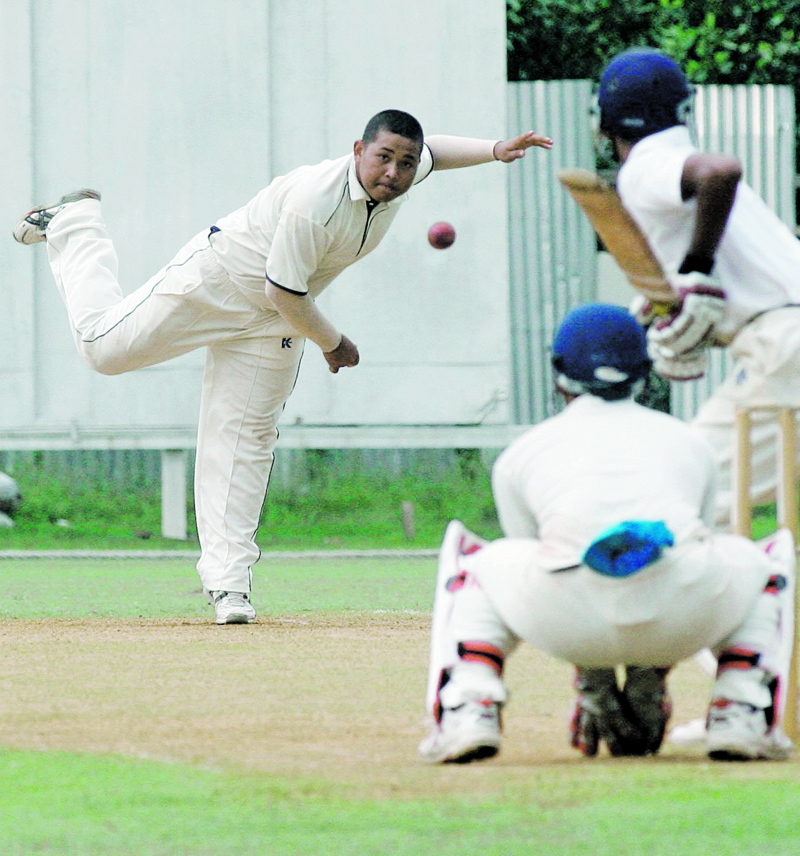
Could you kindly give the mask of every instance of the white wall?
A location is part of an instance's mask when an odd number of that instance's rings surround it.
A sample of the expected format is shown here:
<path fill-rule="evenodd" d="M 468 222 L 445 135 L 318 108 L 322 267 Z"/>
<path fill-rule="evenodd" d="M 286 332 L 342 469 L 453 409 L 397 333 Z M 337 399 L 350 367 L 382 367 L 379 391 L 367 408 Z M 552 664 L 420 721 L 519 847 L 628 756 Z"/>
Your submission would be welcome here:
<path fill-rule="evenodd" d="M 335 0 L 1 0 L 0 52 L 3 186 L 0 214 L 8 232 L 25 209 L 85 185 L 102 190 L 105 216 L 117 243 L 123 289 L 130 292 L 167 261 L 189 237 L 245 202 L 275 176 L 295 166 L 348 152 L 372 114 L 389 106 L 407 110 L 419 118 L 427 132 L 498 138 L 505 136 L 505 3 L 501 0 L 373 0 L 369 3 Z M 506 169 L 502 164 L 488 164 L 474 169 L 436 174 L 415 190 L 380 249 L 342 275 L 319 300 L 324 311 L 360 346 L 362 365 L 332 377 L 316 347 L 310 346 L 283 422 L 313 424 L 472 423 L 509 383 Z M 196 418 L 203 353 L 121 377 L 105 378 L 91 372 L 76 355 L 42 247 L 22 248 L 9 237 L 0 242 L 0 403 L 0 428 L 40 428 L 71 423 L 76 429 L 123 426 L 193 426 Z M 436 252 L 425 241 L 429 223 L 449 219 L 459 232 L 455 246 Z M 507 406 L 499 404 L 486 421 L 507 423 Z"/>
<path fill-rule="evenodd" d="M 597 301 L 606 303 L 610 303 L 627 308 L 637 294 L 615 259 L 610 253 L 604 251 L 597 254 L 598 268 Z"/>

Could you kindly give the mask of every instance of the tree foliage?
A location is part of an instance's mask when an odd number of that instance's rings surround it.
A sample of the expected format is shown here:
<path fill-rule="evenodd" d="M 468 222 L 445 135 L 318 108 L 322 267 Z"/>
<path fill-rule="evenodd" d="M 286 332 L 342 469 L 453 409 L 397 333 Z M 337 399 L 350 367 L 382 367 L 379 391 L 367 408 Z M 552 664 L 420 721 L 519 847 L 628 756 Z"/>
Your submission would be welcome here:
<path fill-rule="evenodd" d="M 597 79 L 608 59 L 621 50 L 634 45 L 648 45 L 665 50 L 685 68 L 690 79 L 697 84 L 784 84 L 793 86 L 800 95 L 800 0 L 627 0 L 623 4 L 617 0 L 507 0 L 508 80 Z"/>
<path fill-rule="evenodd" d="M 651 28 L 651 17 L 659 4 L 658 0 L 642 0 L 623 4 L 616 0 L 507 0 L 508 80 L 596 79 L 607 58 L 630 45 L 647 43 Z"/>

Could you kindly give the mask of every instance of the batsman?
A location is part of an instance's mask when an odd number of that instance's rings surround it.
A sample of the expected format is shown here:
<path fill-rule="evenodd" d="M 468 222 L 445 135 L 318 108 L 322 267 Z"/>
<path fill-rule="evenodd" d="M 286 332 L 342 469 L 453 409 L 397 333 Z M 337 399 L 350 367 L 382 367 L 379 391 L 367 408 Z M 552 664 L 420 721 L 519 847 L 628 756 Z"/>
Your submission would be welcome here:
<path fill-rule="evenodd" d="M 708 646 L 719 659 L 710 700 L 706 750 L 712 760 L 787 759 L 792 747 L 781 726 L 794 625 L 795 548 L 791 533 L 783 528 L 764 543 L 712 530 L 716 468 L 711 449 L 698 431 L 675 417 L 641 406 L 633 399 L 650 369 L 644 330 L 625 308 L 591 303 L 569 312 L 553 339 L 552 360 L 557 389 L 567 404 L 561 413 L 530 428 L 499 456 L 491 474 L 494 496 L 505 538 L 485 544 L 456 520 L 449 523 L 441 548 L 434 602 L 427 703 L 432 729 L 418 749 L 426 763 L 466 762 L 491 757 L 501 749 L 501 712 L 509 697 L 503 677 L 505 661 L 522 641 L 575 666 L 577 699 L 571 726 L 571 744 L 587 756 L 597 755 L 603 743 L 613 755 L 648 755 L 659 751 L 671 711 L 666 679 L 672 666 Z M 623 681 L 616 673 L 618 664 L 627 664 Z"/>
<path fill-rule="evenodd" d="M 620 167 L 615 184 L 621 201 L 663 270 L 667 288 L 651 281 L 637 287 L 652 299 L 643 299 L 636 310 L 639 320 L 648 327 L 648 347 L 656 370 L 669 380 L 686 381 L 704 376 L 711 347 L 728 347 L 734 363 L 727 377 L 698 412 L 693 422 L 712 446 L 721 473 L 715 521 L 721 527 L 729 526 L 734 499 L 732 487 L 736 409 L 753 405 L 787 407 L 800 406 L 800 241 L 742 178 L 742 164 L 733 155 L 700 151 L 694 144 L 688 127 L 693 91 L 682 69 L 666 54 L 649 48 L 632 48 L 614 57 L 601 76 L 598 95 L 599 135 L 609 141 Z M 752 503 L 759 504 L 775 500 L 777 428 L 773 415 L 758 416 L 753 435 Z"/>

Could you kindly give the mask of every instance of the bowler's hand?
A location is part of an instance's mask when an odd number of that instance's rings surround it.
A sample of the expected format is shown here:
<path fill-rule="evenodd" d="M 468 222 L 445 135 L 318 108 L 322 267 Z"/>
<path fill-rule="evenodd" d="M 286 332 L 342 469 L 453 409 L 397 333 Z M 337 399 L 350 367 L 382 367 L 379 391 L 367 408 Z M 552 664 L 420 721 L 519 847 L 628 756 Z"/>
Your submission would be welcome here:
<path fill-rule="evenodd" d="M 554 142 L 550 138 L 532 131 L 528 131 L 512 138 L 495 144 L 493 152 L 495 158 L 505 163 L 510 163 L 525 156 L 525 151 L 531 147 L 552 148 Z"/>
<path fill-rule="evenodd" d="M 334 350 L 322 353 L 326 360 L 332 373 L 337 373 L 341 367 L 355 367 L 359 362 L 360 358 L 358 350 L 354 343 L 342 334 L 342 338 L 339 344 Z"/>

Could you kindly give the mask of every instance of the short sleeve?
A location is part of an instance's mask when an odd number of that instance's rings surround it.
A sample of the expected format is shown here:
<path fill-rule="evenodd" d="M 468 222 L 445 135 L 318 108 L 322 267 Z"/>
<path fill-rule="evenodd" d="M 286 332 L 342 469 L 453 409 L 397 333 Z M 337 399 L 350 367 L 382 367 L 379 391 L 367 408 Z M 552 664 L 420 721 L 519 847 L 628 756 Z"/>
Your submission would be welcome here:
<path fill-rule="evenodd" d="M 271 282 L 279 287 L 298 294 L 308 293 L 308 280 L 317 269 L 328 248 L 329 242 L 329 234 L 323 226 L 290 210 L 284 210 L 280 217 L 266 262 L 266 276 Z"/>
<path fill-rule="evenodd" d="M 618 189 L 624 202 L 635 201 L 635 208 L 652 211 L 679 210 L 685 206 L 681 191 L 682 174 L 689 152 L 685 149 L 672 150 L 666 149 L 651 153 L 647 156 L 626 162 L 620 170 L 618 176 Z"/>
<path fill-rule="evenodd" d="M 420 159 L 413 184 L 415 185 L 419 183 L 429 176 L 433 170 L 434 162 L 432 153 L 427 143 L 423 143 Z"/>
<path fill-rule="evenodd" d="M 492 470 L 491 477 L 492 491 L 499 522 L 505 538 L 535 538 L 538 534 L 538 527 L 530 506 L 524 496 L 520 495 L 517 474 L 517 464 L 512 457 L 513 449 L 504 451 L 498 458 Z"/>

